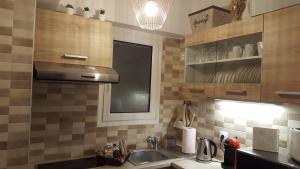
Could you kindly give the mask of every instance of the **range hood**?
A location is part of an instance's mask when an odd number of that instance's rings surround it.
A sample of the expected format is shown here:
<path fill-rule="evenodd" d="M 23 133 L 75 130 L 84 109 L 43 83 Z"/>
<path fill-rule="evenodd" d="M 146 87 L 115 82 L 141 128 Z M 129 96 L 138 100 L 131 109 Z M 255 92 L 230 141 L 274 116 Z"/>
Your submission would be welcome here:
<path fill-rule="evenodd" d="M 114 69 L 105 67 L 91 66 L 79 65 L 60 63 L 54 63 L 35 61 L 34 64 L 34 78 L 37 80 L 46 80 L 63 81 L 84 82 L 105 83 L 118 83 L 119 81 L 119 75 Z"/>

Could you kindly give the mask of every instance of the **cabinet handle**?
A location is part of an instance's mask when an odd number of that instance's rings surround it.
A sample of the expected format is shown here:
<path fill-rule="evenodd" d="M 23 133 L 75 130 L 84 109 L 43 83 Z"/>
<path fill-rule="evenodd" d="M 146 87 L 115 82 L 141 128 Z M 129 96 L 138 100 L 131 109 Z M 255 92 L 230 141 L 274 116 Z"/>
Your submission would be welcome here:
<path fill-rule="evenodd" d="M 279 91 L 274 92 L 278 95 L 287 96 L 300 96 L 300 92 L 294 92 L 280 91 Z"/>
<path fill-rule="evenodd" d="M 72 59 L 83 60 L 87 60 L 88 58 L 88 56 L 84 56 L 76 55 L 65 54 L 64 57 L 64 58 L 68 59 Z"/>
<path fill-rule="evenodd" d="M 190 92 L 195 93 L 204 93 L 205 89 L 190 89 Z"/>
<path fill-rule="evenodd" d="M 81 75 L 82 79 L 83 78 L 95 79 L 96 77 L 92 75 Z"/>
<path fill-rule="evenodd" d="M 243 90 L 225 90 L 225 93 L 228 94 L 232 94 L 245 95 L 247 94 L 247 91 Z"/>

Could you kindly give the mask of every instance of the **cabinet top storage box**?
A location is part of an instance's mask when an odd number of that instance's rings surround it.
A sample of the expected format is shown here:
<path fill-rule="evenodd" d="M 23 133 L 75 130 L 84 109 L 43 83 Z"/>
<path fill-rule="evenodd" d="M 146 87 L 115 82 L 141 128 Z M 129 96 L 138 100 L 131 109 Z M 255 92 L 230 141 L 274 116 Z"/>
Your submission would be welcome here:
<path fill-rule="evenodd" d="M 215 6 L 211 6 L 206 8 L 189 14 L 189 18 L 192 31 L 193 32 L 200 29 L 213 27 L 225 24 L 231 22 L 232 18 L 230 11 L 226 9 Z"/>

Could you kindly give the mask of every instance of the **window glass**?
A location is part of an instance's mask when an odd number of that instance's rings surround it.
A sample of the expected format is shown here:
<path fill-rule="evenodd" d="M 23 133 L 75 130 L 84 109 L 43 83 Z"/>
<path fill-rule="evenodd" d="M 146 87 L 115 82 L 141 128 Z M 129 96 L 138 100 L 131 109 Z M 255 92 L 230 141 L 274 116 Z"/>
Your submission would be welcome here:
<path fill-rule="evenodd" d="M 139 44 L 131 43 L 120 41 L 114 41 L 113 50 L 113 68 L 119 73 L 120 77 L 120 82 L 117 84 L 112 84 L 110 112 L 113 113 L 142 113 L 149 112 L 150 106 L 151 73 L 152 53 L 152 46 L 148 46 Z"/>

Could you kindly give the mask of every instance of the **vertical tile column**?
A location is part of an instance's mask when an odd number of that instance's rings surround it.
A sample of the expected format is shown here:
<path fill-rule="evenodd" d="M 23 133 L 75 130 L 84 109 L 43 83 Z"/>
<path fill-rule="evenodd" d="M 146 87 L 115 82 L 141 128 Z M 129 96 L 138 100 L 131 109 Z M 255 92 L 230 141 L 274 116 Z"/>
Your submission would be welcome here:
<path fill-rule="evenodd" d="M 0 168 L 14 169 L 23 168 L 21 169 L 27 168 L 28 160 L 28 151 L 31 105 L 31 92 L 32 70 L 34 26 L 35 4 L 35 0 L 0 0 Z"/>
<path fill-rule="evenodd" d="M 0 3 L 0 168 L 3 169 L 7 167 L 7 153 L 8 135 L 9 113 L 10 97 L 11 75 L 11 67 L 12 45 L 12 39 L 13 21 L 13 17 L 14 1 L 5 0 L 1 0 Z"/>

